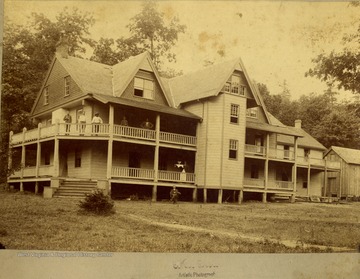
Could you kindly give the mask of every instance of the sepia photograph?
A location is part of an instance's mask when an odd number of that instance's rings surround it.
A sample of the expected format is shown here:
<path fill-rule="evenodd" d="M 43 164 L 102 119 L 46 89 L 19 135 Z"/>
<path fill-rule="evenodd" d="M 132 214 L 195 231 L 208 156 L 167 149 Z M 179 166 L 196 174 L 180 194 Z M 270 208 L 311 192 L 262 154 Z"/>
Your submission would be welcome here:
<path fill-rule="evenodd" d="M 0 180 L 0 260 L 5 278 L 218 278 L 359 278 L 360 268 L 360 1 L 152 1 L 106 1 L 3 0 L 1 17 Z"/>

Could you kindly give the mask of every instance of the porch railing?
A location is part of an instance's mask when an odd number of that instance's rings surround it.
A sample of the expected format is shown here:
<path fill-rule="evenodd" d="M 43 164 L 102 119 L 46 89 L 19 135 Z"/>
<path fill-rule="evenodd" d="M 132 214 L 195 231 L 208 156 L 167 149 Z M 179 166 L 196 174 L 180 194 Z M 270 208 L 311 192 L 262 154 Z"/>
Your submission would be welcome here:
<path fill-rule="evenodd" d="M 245 147 L 245 152 L 246 154 L 257 155 L 265 156 L 266 154 L 266 148 L 263 146 L 252 145 L 246 144 Z"/>
<path fill-rule="evenodd" d="M 265 180 L 261 179 L 248 178 L 244 178 L 244 183 L 243 181 L 244 186 L 247 186 L 259 188 L 264 188 L 265 186 Z"/>
<path fill-rule="evenodd" d="M 21 133 L 13 134 L 11 138 L 11 144 L 19 144 L 23 142 L 28 142 L 37 140 L 38 138 L 43 139 L 57 135 L 68 136 L 94 136 L 98 135 L 103 136 L 109 136 L 112 132 L 114 136 L 121 137 L 146 140 L 155 141 L 156 137 L 156 131 L 154 130 L 144 129 L 135 127 L 116 125 L 113 126 L 113 130 L 111 132 L 109 124 L 83 124 L 73 123 L 71 124 L 60 123 L 42 127 L 25 131 Z M 164 142 L 185 145 L 192 146 L 196 146 L 196 137 L 192 136 L 165 132 L 160 132 L 160 142 Z"/>
<path fill-rule="evenodd" d="M 194 183 L 195 181 L 195 175 L 194 173 L 176 172 L 169 171 L 159 170 L 158 175 L 158 180 L 161 181 L 181 182 Z"/>
<path fill-rule="evenodd" d="M 119 136 L 131 138 L 137 138 L 149 140 L 155 140 L 155 131 L 153 130 L 144 129 L 140 128 L 125 126 L 118 125 L 114 125 L 114 134 L 115 136 Z"/>
<path fill-rule="evenodd" d="M 117 178 L 131 178 L 149 180 L 153 180 L 156 172 L 152 169 L 129 168 L 127 167 L 116 167 L 112 166 L 112 177 Z M 195 183 L 195 173 L 187 173 L 167 171 L 159 170 L 158 173 L 158 180 L 161 181 L 174 182 L 178 182 Z"/>
<path fill-rule="evenodd" d="M 269 180 L 268 183 L 268 188 L 275 189 L 286 189 L 290 190 L 293 189 L 294 185 L 294 183 L 290 181 L 283 181 Z"/>
<path fill-rule="evenodd" d="M 160 132 L 160 141 L 163 142 L 177 143 L 185 145 L 189 145 L 196 146 L 196 137 L 192 136 L 178 134 L 166 132 Z"/>
<path fill-rule="evenodd" d="M 127 178 L 132 178 L 141 179 L 150 180 L 154 179 L 154 170 L 150 169 L 133 168 L 123 167 L 112 167 L 112 176 L 114 177 Z"/>
<path fill-rule="evenodd" d="M 274 148 L 270 148 L 269 153 L 269 157 L 272 158 L 279 159 L 290 160 L 294 160 L 294 152 L 290 150 L 278 149 Z"/>
<path fill-rule="evenodd" d="M 54 170 L 54 166 L 52 165 L 41 165 L 43 166 L 39 166 L 39 169 L 38 176 L 50 176 L 53 174 Z M 35 177 L 36 175 L 36 166 L 28 166 L 23 169 L 23 177 Z M 15 170 L 10 176 L 10 178 L 15 177 L 21 177 L 21 174 L 22 170 L 20 169 Z"/>

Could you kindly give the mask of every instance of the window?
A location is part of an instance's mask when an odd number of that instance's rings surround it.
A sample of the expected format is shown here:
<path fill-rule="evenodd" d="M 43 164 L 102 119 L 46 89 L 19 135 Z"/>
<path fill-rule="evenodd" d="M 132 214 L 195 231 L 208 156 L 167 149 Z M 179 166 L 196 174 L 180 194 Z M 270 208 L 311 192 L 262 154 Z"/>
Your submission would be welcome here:
<path fill-rule="evenodd" d="M 76 148 L 75 151 L 75 168 L 80 168 L 81 166 L 81 150 L 78 148 Z"/>
<path fill-rule="evenodd" d="M 256 118 L 257 118 L 257 107 L 253 107 L 255 108 L 248 108 L 246 112 L 247 117 Z"/>
<path fill-rule="evenodd" d="M 152 80 L 148 80 L 139 78 L 135 78 L 134 81 L 134 95 L 138 97 L 141 97 L 147 99 L 154 99 L 154 83 Z"/>
<path fill-rule="evenodd" d="M 240 84 L 241 81 L 240 76 L 232 75 L 230 81 L 226 82 L 226 83 L 223 88 L 222 91 L 227 92 L 238 95 L 245 95 L 245 91 L 246 87 L 245 86 Z"/>
<path fill-rule="evenodd" d="M 304 149 L 304 156 L 305 158 L 309 158 L 310 154 L 310 149 Z"/>
<path fill-rule="evenodd" d="M 290 146 L 286 145 L 284 147 L 284 159 L 289 159 L 290 155 Z"/>
<path fill-rule="evenodd" d="M 231 93 L 235 94 L 239 94 L 240 92 L 240 77 L 238 76 L 234 76 L 234 74 L 231 78 Z"/>
<path fill-rule="evenodd" d="M 65 96 L 69 96 L 70 94 L 70 76 L 66 76 L 64 79 L 64 94 Z"/>
<path fill-rule="evenodd" d="M 239 115 L 239 105 L 233 104 L 232 104 L 231 105 L 230 122 L 233 123 L 238 123 Z"/>
<path fill-rule="evenodd" d="M 48 105 L 49 101 L 49 92 L 48 87 L 46 87 L 43 89 L 44 101 L 44 105 Z"/>
<path fill-rule="evenodd" d="M 231 139 L 230 141 L 229 148 L 229 158 L 232 159 L 237 159 L 238 142 L 239 141 L 235 140 Z"/>

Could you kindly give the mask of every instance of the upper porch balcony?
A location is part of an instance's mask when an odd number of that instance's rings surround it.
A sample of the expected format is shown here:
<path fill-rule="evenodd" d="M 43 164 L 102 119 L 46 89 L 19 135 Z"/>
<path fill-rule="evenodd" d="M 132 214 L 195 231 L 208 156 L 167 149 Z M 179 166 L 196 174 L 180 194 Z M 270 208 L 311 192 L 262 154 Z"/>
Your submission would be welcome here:
<path fill-rule="evenodd" d="M 295 162 L 294 158 L 295 156 L 294 152 L 291 150 L 278 149 L 274 148 L 269 148 L 268 155 L 266 147 L 257 145 L 253 145 L 245 144 L 245 156 L 253 158 L 264 158 L 264 160 L 267 156 L 270 160 L 279 160 L 283 161 Z M 329 169 L 340 170 L 340 161 L 335 161 L 327 160 L 319 158 L 313 158 L 310 156 L 306 157 L 302 156 L 296 156 L 296 163 L 300 166 L 308 167 L 309 166 L 317 168 L 325 169 L 325 167 Z"/>
<path fill-rule="evenodd" d="M 157 132 L 154 130 L 147 129 L 128 126 L 116 125 L 116 124 L 110 127 L 110 124 L 73 124 L 57 123 L 52 125 L 43 127 L 39 124 L 38 128 L 30 130 L 24 129 L 22 133 L 12 134 L 10 136 L 10 145 L 16 145 L 51 138 L 57 136 L 73 138 L 90 138 L 109 137 L 111 136 L 115 139 L 134 139 L 155 142 L 157 138 Z M 165 144 L 172 144 L 196 148 L 197 140 L 195 136 L 159 131 L 159 142 Z"/>

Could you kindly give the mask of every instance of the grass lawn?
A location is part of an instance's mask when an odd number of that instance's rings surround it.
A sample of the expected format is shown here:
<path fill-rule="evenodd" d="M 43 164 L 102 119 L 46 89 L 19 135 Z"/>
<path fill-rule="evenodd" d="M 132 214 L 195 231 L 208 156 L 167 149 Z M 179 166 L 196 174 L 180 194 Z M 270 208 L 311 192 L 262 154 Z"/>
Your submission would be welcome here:
<path fill-rule="evenodd" d="M 347 251 L 357 251 L 360 240 L 360 203 L 336 204 L 304 203 L 267 203 L 251 202 L 240 204 L 221 204 L 179 203 L 175 205 L 165 202 L 154 203 L 143 201 L 115 201 L 115 213 L 108 216 L 98 216 L 81 212 L 78 206 L 79 200 L 62 198 L 46 199 L 33 194 L 11 193 L 0 190 L 0 241 L 7 249 L 28 250 L 133 252 L 241 253 L 286 253 L 309 252 L 333 252 L 338 247 L 345 247 Z M 324 249 L 315 246 L 320 244 Z"/>

